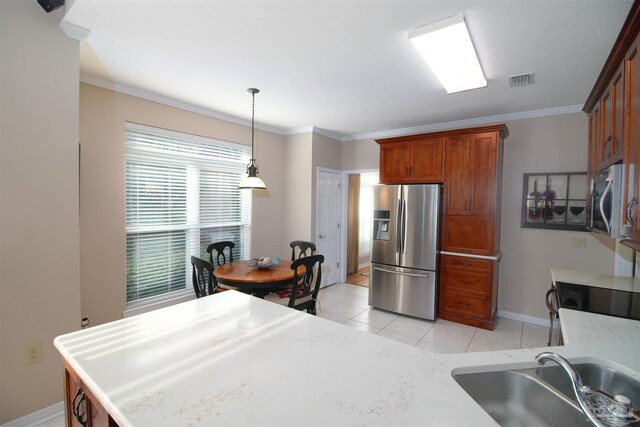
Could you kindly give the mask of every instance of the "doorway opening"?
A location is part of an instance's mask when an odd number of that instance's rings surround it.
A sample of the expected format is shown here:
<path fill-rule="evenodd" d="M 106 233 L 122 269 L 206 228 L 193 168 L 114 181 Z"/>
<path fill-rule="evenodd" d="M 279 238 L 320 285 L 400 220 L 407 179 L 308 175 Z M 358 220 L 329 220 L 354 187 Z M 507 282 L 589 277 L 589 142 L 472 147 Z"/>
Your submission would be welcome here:
<path fill-rule="evenodd" d="M 373 203 L 373 186 L 379 182 L 379 172 L 368 172 L 366 173 L 354 173 L 348 175 L 347 214 L 347 235 L 346 244 L 347 248 L 346 279 L 347 283 L 368 287 L 369 281 L 369 263 L 371 243 L 371 227 Z"/>

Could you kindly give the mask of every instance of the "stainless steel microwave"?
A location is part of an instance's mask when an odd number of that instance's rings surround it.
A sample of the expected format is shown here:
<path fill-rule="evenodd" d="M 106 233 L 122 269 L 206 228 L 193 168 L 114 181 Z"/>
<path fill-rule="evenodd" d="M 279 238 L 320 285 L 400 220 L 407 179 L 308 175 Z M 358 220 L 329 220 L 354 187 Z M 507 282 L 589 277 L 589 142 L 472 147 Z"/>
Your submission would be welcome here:
<path fill-rule="evenodd" d="M 590 225 L 592 231 L 610 236 L 616 238 L 620 238 L 621 212 L 621 196 L 622 165 L 618 164 L 610 167 L 599 174 L 593 177 L 593 183 L 591 195 L 591 202 Z"/>

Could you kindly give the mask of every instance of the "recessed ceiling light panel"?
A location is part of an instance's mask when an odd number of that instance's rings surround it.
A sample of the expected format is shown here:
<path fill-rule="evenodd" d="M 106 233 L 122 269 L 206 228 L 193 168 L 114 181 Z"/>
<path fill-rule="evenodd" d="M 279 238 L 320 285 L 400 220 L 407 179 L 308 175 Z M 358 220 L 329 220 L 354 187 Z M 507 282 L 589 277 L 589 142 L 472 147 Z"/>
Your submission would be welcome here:
<path fill-rule="evenodd" d="M 449 94 L 461 91 L 488 86 L 486 81 L 462 14 L 444 19 L 443 20 L 408 31 L 408 37 Z"/>

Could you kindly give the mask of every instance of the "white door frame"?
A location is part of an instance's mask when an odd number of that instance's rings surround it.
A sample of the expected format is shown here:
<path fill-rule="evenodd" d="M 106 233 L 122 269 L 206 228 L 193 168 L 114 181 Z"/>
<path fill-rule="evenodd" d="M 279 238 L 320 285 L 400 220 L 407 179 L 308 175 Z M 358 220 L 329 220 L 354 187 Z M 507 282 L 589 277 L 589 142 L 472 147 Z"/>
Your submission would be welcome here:
<path fill-rule="evenodd" d="M 353 174 L 358 174 L 378 172 L 379 174 L 379 168 L 375 169 L 368 169 L 350 170 L 342 171 L 341 185 L 342 189 L 341 214 L 340 241 L 340 257 L 339 280 L 340 283 L 346 283 L 347 248 L 347 233 L 346 229 L 348 213 L 348 175 Z"/>

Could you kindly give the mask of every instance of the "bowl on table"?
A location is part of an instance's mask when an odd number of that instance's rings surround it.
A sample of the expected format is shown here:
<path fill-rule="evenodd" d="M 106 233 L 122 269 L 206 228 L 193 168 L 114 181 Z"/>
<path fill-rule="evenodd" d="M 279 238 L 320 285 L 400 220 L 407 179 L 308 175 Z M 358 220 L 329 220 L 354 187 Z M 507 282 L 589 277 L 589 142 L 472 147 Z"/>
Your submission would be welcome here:
<path fill-rule="evenodd" d="M 250 267 L 254 267 L 262 269 L 266 269 L 279 264 L 281 260 L 277 257 L 260 257 L 258 258 L 253 258 L 252 260 L 244 262 Z"/>

